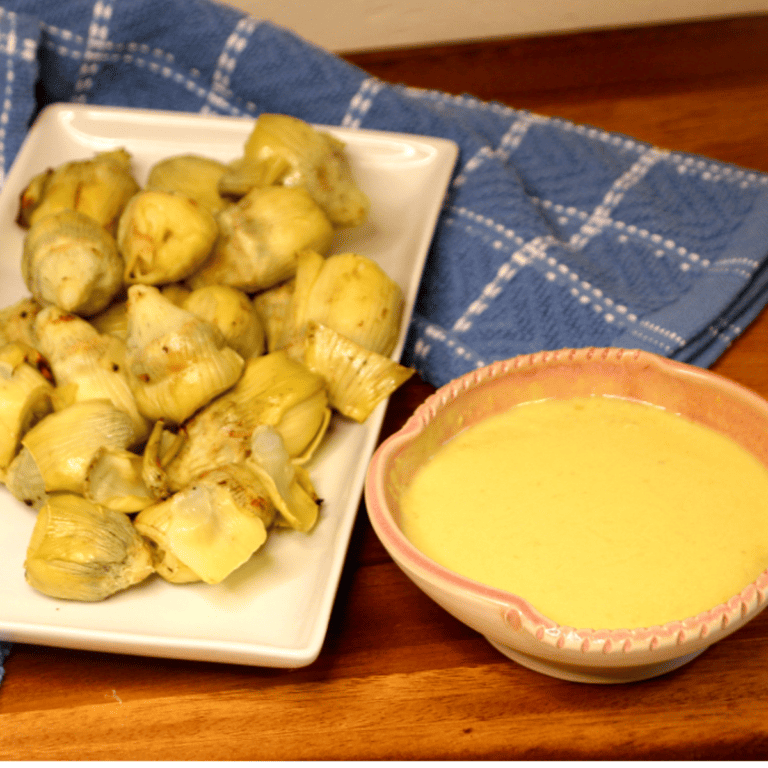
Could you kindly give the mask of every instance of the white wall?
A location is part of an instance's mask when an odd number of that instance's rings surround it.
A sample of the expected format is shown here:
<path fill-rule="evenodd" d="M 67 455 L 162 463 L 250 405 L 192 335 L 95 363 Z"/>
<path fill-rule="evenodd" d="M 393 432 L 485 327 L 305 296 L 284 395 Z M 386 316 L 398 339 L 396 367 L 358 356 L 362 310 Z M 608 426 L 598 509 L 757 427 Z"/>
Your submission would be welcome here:
<path fill-rule="evenodd" d="M 768 12 L 768 0 L 276 0 L 223 0 L 233 6 L 291 29 L 308 40 L 336 53 L 498 37 L 503 37 L 632 25 Z"/>

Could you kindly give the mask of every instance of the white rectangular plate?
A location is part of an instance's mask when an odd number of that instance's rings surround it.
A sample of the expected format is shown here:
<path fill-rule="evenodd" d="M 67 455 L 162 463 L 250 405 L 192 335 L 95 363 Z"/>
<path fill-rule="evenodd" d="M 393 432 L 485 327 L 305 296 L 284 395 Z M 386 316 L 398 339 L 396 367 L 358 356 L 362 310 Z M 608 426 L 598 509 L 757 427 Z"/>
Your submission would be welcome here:
<path fill-rule="evenodd" d="M 308 468 L 323 503 L 319 523 L 310 534 L 282 531 L 272 534 L 262 550 L 220 585 L 171 585 L 156 577 L 96 604 L 51 599 L 33 590 L 24 580 L 24 558 L 36 514 L 0 488 L 0 638 L 12 641 L 111 652 L 280 667 L 299 667 L 314 662 L 323 644 L 368 465 L 378 437 L 386 405 L 382 402 L 362 426 L 335 417 L 324 445 Z M 6 306 L 28 295 L 19 271 L 24 232 L 14 223 L 20 193 L 34 174 L 67 161 L 90 157 L 94 152 L 122 146 L 132 153 L 136 178 L 142 184 L 152 163 L 171 155 L 193 153 L 227 161 L 239 157 L 254 120 L 67 104 L 48 107 L 33 126 L 0 195 L 0 306 Z M 370 221 L 361 227 L 342 232 L 334 243 L 333 252 L 354 251 L 375 259 L 402 287 L 406 302 L 401 335 L 394 355 L 399 357 L 430 242 L 457 155 L 456 145 L 446 140 L 404 134 L 326 128 L 343 140 L 357 181 L 371 199 Z"/>

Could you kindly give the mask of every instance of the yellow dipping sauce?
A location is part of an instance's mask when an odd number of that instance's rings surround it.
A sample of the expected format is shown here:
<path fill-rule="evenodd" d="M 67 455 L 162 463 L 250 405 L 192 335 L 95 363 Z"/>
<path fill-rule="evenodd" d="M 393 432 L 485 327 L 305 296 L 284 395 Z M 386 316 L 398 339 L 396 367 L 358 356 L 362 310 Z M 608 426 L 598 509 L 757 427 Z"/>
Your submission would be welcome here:
<path fill-rule="evenodd" d="M 525 598 L 544 615 L 561 624 L 584 628 L 630 628 L 654 625 L 693 616 L 733 597 L 768 567 L 768 468 L 734 441 L 706 427 L 645 403 L 606 397 L 595 397 L 525 403 L 465 430 L 437 451 L 404 492 L 401 526 L 408 539 L 427 556 L 458 573 Z"/>

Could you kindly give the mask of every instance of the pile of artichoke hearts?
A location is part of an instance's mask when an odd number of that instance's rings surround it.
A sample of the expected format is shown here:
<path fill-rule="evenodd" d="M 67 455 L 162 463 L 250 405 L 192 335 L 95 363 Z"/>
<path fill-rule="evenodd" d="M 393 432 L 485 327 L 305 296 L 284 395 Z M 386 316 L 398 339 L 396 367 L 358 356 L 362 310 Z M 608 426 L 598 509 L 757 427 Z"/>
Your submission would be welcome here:
<path fill-rule="evenodd" d="M 400 288 L 371 258 L 355 253 L 329 253 L 335 230 L 364 223 L 370 202 L 354 181 L 342 141 L 292 116 L 265 113 L 256 120 L 239 157 L 227 163 L 191 154 L 168 157 L 152 167 L 143 187 L 135 181 L 130 153 L 120 147 L 50 169 L 31 179 L 21 196 L 17 221 L 26 230 L 20 268 L 30 295 L 0 311 L 0 479 L 12 495 L 38 512 L 25 559 L 25 579 L 36 590 L 56 598 L 96 602 L 157 574 L 170 583 L 219 583 L 260 549 L 275 527 L 311 532 L 322 505 L 306 466 L 325 437 L 333 414 L 360 422 L 414 372 L 390 359 L 399 334 L 404 301 Z"/>

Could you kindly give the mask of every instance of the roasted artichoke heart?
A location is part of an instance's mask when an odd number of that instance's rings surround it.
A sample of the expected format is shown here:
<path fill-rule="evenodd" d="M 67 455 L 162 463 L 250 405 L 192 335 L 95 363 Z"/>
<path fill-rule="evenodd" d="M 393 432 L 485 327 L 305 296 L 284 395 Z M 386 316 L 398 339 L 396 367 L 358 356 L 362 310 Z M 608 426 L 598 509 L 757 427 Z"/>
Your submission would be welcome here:
<path fill-rule="evenodd" d="M 88 469 L 97 451 L 103 447 L 125 449 L 134 442 L 133 424 L 129 415 L 115 407 L 111 401 L 104 399 L 77 402 L 45 416 L 22 437 L 22 444 L 32 456 L 44 481 L 46 492 L 63 491 L 83 493 Z"/>
<path fill-rule="evenodd" d="M 143 457 L 130 451 L 103 447 L 96 452 L 90 463 L 86 474 L 83 495 L 91 501 L 113 510 L 128 513 L 137 512 L 153 504 L 156 500 L 143 480 Z"/>
<path fill-rule="evenodd" d="M 267 352 L 273 352 L 285 347 L 289 340 L 291 332 L 290 318 L 289 314 L 295 285 L 295 280 L 289 280 L 254 296 L 253 304 L 260 318 L 265 331 Z"/>
<path fill-rule="evenodd" d="M 95 314 L 108 306 L 123 284 L 123 262 L 113 237 L 91 217 L 73 210 L 65 209 L 36 220 L 26 235 L 22 257 L 22 276 L 34 299 L 43 305 L 52 304 L 84 316 Z"/>
<path fill-rule="evenodd" d="M 22 226 L 29 227 L 47 215 L 66 209 L 76 210 L 88 216 L 114 235 L 119 217 L 128 199 L 140 189 L 131 172 L 131 157 L 124 148 L 95 154 L 93 158 L 70 162 L 36 176 L 22 193 L 18 221 Z"/>
<path fill-rule="evenodd" d="M 243 468 L 220 467 L 206 474 L 167 500 L 147 508 L 138 514 L 134 523 L 137 530 L 153 543 L 155 568 L 160 575 L 170 581 L 184 581 L 201 580 L 210 584 L 219 583 L 251 557 L 267 540 L 267 528 L 274 516 L 274 508 L 269 496 L 257 478 Z"/>
<path fill-rule="evenodd" d="M 303 349 L 303 361 L 309 368 L 323 377 L 327 387 L 331 406 L 341 414 L 361 423 L 367 419 L 373 409 L 413 375 L 414 371 L 389 358 L 364 348 L 330 328 L 311 321 L 308 326 Z"/>
<path fill-rule="evenodd" d="M 355 182 L 344 144 L 330 133 L 288 115 L 263 114 L 254 123 L 240 156 L 227 163 L 192 153 L 170 156 L 150 166 L 145 188 L 136 183 L 126 149 L 106 151 L 49 169 L 31 179 L 21 195 L 17 223 L 26 230 L 21 258 L 21 275 L 31 295 L 0 311 L 0 481 L 13 496 L 38 512 L 25 560 L 26 582 L 51 598 L 99 601 L 157 574 L 167 582 L 220 584 L 264 546 L 270 531 L 281 527 L 309 533 L 317 524 L 322 502 L 306 467 L 328 433 L 333 411 L 359 422 L 413 372 L 390 359 L 398 338 L 403 306 L 401 289 L 374 261 L 356 253 L 329 255 L 339 228 L 363 224 L 371 202 Z"/>
<path fill-rule="evenodd" d="M 207 469 L 225 464 L 241 462 L 247 454 L 252 431 L 260 424 L 272 425 L 281 435 L 292 458 L 308 459 L 326 432 L 331 414 L 323 379 L 300 363 L 289 358 L 283 350 L 267 355 L 248 359 L 241 378 L 231 390 L 223 394 L 182 425 L 183 442 L 178 452 L 166 469 L 170 486 L 177 490 L 192 482 Z"/>
<path fill-rule="evenodd" d="M 293 335 L 303 336 L 310 321 L 327 326 L 364 348 L 384 356 L 391 355 L 398 339 L 403 307 L 403 295 L 399 286 L 373 259 L 354 253 L 335 254 L 325 258 L 309 251 L 300 254 L 289 321 Z"/>
<path fill-rule="evenodd" d="M 13 343 L 0 347 L 0 477 L 4 476 L 4 472 L 17 453 L 21 437 L 38 421 L 52 410 L 51 398 L 53 387 L 50 381 L 43 376 L 37 368 L 27 362 L 27 348 L 17 343 Z"/>
<path fill-rule="evenodd" d="M 307 471 L 301 466 L 291 460 L 281 436 L 272 426 L 260 425 L 254 429 L 250 442 L 250 451 L 244 464 L 260 479 L 269 493 L 279 514 L 277 523 L 306 533 L 313 528 L 318 518 L 320 501 Z"/>
<path fill-rule="evenodd" d="M 180 423 L 235 383 L 240 376 L 243 366 L 243 358 L 227 345 L 218 329 L 169 301 L 154 286 L 134 285 L 128 289 L 128 310 L 127 361 L 129 382 L 140 410 L 146 417 Z"/>
<path fill-rule="evenodd" d="M 46 491 L 45 482 L 31 452 L 22 445 L 15 457 L 10 463 L 6 472 L 4 482 L 9 492 L 16 498 L 31 508 L 40 509 L 47 501 L 50 494 Z"/>
<path fill-rule="evenodd" d="M 26 555 L 25 574 L 27 582 L 35 589 L 52 597 L 90 602 L 102 600 L 147 578 L 154 570 L 148 545 L 134 527 L 126 514 L 107 509 L 74 494 L 56 494 L 39 510 Z"/>
<path fill-rule="evenodd" d="M 278 182 L 286 186 L 305 186 L 313 198 L 323 209 L 333 225 L 338 227 L 357 226 L 365 222 L 370 206 L 369 198 L 356 186 L 344 149 L 344 143 L 327 132 L 315 129 L 307 123 L 292 116 L 277 114 L 261 114 L 245 144 L 244 153 L 246 160 L 273 163 L 278 158 L 287 162 L 289 168 Z"/>
<path fill-rule="evenodd" d="M 152 190 L 145 190 L 136 194 L 127 204 L 120 218 L 117 231 L 117 246 L 125 262 L 124 280 L 128 284 L 139 283 L 157 285 L 178 281 L 192 274 L 207 258 L 216 239 L 218 227 L 212 214 L 190 198 L 177 193 Z"/>
<path fill-rule="evenodd" d="M 179 193 L 193 200 L 214 215 L 224 208 L 229 203 L 219 194 L 218 187 L 219 180 L 226 170 L 227 166 L 219 161 L 202 156 L 189 154 L 169 157 L 158 162 L 150 169 L 145 189 Z"/>
<path fill-rule="evenodd" d="M 230 285 L 248 292 L 265 290 L 295 275 L 297 253 L 306 247 L 323 254 L 329 249 L 334 230 L 323 212 L 303 188 L 266 187 L 254 189 L 238 202 L 226 208 L 218 215 L 219 237 L 209 259 L 187 282 L 194 288 L 212 284 Z"/>
<path fill-rule="evenodd" d="M 219 329 L 228 345 L 244 358 L 263 354 L 265 346 L 265 332 L 258 312 L 246 293 L 230 286 L 220 285 L 211 285 L 198 288 L 182 299 L 180 306 Z"/>
<path fill-rule="evenodd" d="M 88 320 L 99 333 L 112 335 L 124 341 L 127 337 L 127 301 L 116 301 L 100 312 L 89 317 Z"/>
<path fill-rule="evenodd" d="M 32 297 L 25 297 L 14 304 L 0 310 L 0 343 L 20 342 L 31 347 L 36 347 L 37 341 L 34 328 L 36 316 L 42 308 L 41 304 Z"/>
<path fill-rule="evenodd" d="M 38 314 L 35 327 L 40 350 L 49 362 L 56 381 L 59 404 L 106 398 L 131 417 L 134 431 L 134 443 L 142 442 L 149 434 L 150 422 L 140 413 L 128 380 L 127 367 L 125 363 L 126 346 L 123 341 L 109 334 L 101 334 L 87 321 L 73 314 L 52 306 L 47 307 Z"/>

